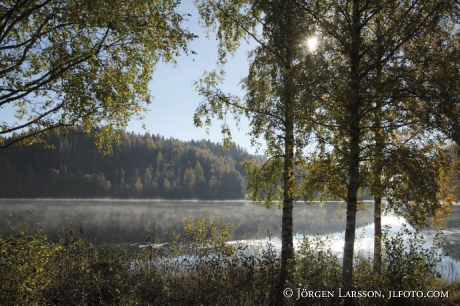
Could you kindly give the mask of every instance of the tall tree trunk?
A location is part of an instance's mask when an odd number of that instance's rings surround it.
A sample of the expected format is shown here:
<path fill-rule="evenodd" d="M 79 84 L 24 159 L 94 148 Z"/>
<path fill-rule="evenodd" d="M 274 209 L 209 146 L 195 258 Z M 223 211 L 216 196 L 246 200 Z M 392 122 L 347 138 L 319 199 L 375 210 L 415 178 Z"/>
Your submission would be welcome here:
<path fill-rule="evenodd" d="M 346 225 L 342 272 L 342 284 L 346 294 L 353 289 L 353 261 L 356 223 L 357 203 L 357 198 L 359 185 L 360 165 L 360 118 L 361 95 L 360 88 L 360 61 L 361 29 L 359 0 L 353 0 L 353 6 L 351 47 L 349 52 L 351 66 L 349 83 L 350 89 L 350 101 L 348 102 L 349 138 L 348 170 L 347 203 Z M 352 305 L 357 301 L 353 298 L 345 298 L 345 305 Z"/>
<path fill-rule="evenodd" d="M 377 68 L 376 86 L 377 90 L 376 95 L 377 103 L 375 111 L 374 129 L 375 133 L 375 145 L 376 149 L 374 161 L 374 182 L 373 186 L 374 202 L 374 258 L 373 267 L 375 273 L 380 274 L 382 265 L 382 195 L 383 197 L 382 174 L 384 160 L 383 151 L 385 143 L 384 131 L 382 127 L 382 109 L 383 97 L 382 74 L 383 67 L 381 63 Z M 377 50 L 378 58 L 379 60 L 383 60 L 384 56 L 383 36 L 381 28 L 381 23 L 380 16 L 377 16 L 376 21 Z"/>
<path fill-rule="evenodd" d="M 382 236 L 382 225 L 381 221 L 382 209 L 382 197 L 375 197 L 374 200 L 374 272 L 378 274 L 382 273 L 381 272 L 382 260 L 382 240 L 381 242 Z"/>
<path fill-rule="evenodd" d="M 342 272 L 342 283 L 344 288 L 344 292 L 346 293 L 352 290 L 353 286 L 352 280 L 353 272 L 353 261 L 355 236 L 357 205 L 357 198 L 359 183 L 359 131 L 359 122 L 356 122 L 351 129 L 352 136 L 350 144 L 350 161 L 348 167 L 348 179 L 347 202 L 346 224 L 345 237 Z M 350 298 L 345 298 L 345 305 L 353 305 L 354 301 Z"/>
<path fill-rule="evenodd" d="M 373 264 L 374 272 L 380 274 L 381 270 L 382 262 L 382 198 L 383 193 L 382 178 L 381 178 L 384 160 L 383 154 L 383 149 L 385 145 L 385 139 L 383 134 L 384 132 L 382 128 L 381 115 L 382 110 L 381 101 L 377 101 L 377 105 L 375 113 L 375 120 L 374 124 L 375 134 L 375 147 L 376 149 L 374 157 L 373 182 L 372 191 L 374 195 L 374 260 Z M 381 74 L 381 68 L 377 71 L 377 75 Z"/>
<path fill-rule="evenodd" d="M 284 30 L 286 35 L 285 50 L 285 61 L 283 82 L 284 88 L 283 102 L 284 110 L 284 160 L 283 183 L 283 204 L 282 227 L 281 268 L 276 297 L 276 305 L 283 305 L 285 298 L 283 295 L 283 289 L 293 281 L 292 277 L 295 260 L 293 244 L 293 206 L 294 200 L 293 193 L 295 185 L 294 168 L 294 94 L 292 75 L 294 44 L 293 32 L 291 29 L 293 25 L 292 16 L 293 3 L 287 2 L 285 8 L 286 21 Z"/>
<path fill-rule="evenodd" d="M 295 260 L 293 244 L 293 206 L 294 200 L 292 194 L 295 182 L 293 173 L 294 145 L 294 138 L 292 132 L 292 128 L 287 128 L 285 137 L 285 152 L 284 167 L 283 182 L 284 186 L 283 197 L 282 232 L 281 261 L 281 268 L 277 294 L 279 298 L 284 299 L 282 293 L 284 288 L 289 285 L 293 281 L 292 277 L 293 267 L 295 263 Z M 278 300 L 276 305 L 281 305 L 284 303 Z"/>
<path fill-rule="evenodd" d="M 383 134 L 381 115 L 382 111 L 382 105 L 381 101 L 377 101 L 375 125 L 375 144 L 376 150 L 374 160 L 374 174 L 373 172 L 374 180 L 373 188 L 374 200 L 374 260 L 373 264 L 374 272 L 380 274 L 382 265 L 382 197 L 383 193 L 382 178 L 382 173 L 384 161 L 383 151 L 385 144 L 385 138 Z M 377 76 L 381 75 L 381 66 L 377 72 Z"/>

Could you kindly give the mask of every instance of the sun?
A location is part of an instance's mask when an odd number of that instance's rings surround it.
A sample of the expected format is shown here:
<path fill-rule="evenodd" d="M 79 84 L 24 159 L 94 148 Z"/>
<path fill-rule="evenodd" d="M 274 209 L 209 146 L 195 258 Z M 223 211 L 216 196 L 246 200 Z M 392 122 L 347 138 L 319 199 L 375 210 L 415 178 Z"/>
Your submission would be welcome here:
<path fill-rule="evenodd" d="M 307 45 L 310 52 L 315 51 L 318 43 L 317 37 L 314 36 L 308 39 L 307 40 Z"/>

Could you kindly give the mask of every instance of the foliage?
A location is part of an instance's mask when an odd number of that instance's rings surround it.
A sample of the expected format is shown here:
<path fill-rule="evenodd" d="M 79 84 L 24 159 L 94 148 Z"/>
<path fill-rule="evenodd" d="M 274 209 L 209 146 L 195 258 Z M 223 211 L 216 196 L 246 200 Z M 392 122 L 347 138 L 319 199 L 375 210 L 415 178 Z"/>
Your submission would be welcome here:
<path fill-rule="evenodd" d="M 312 238 L 304 237 L 300 244 L 297 254 L 298 258 L 297 263 L 296 275 L 298 280 L 301 284 L 308 284 L 308 290 L 317 291 L 334 291 L 341 287 L 340 279 L 341 275 L 341 268 L 339 260 L 336 254 L 334 254 L 329 245 L 334 242 L 332 237 L 321 238 L 316 236 Z"/>
<path fill-rule="evenodd" d="M 0 303 L 3 305 L 25 305 L 40 304 L 46 302 L 41 293 L 52 285 L 51 279 L 56 276 L 47 269 L 48 265 L 55 255 L 59 253 L 63 249 L 61 245 L 53 245 L 42 232 L 40 227 L 36 228 L 31 234 L 33 227 L 33 217 L 21 225 L 16 224 L 14 215 L 11 215 L 10 223 L 11 231 L 6 237 L 0 238 Z"/>
<path fill-rule="evenodd" d="M 96 304 L 110 304 L 120 299 L 124 288 L 123 280 L 127 278 L 129 272 L 128 267 L 127 256 L 123 253 L 127 250 L 113 248 L 105 246 L 98 247 L 92 246 L 89 242 L 78 236 L 78 230 L 70 222 L 66 227 L 66 233 L 64 237 L 59 237 L 57 244 L 62 246 L 62 251 L 54 257 L 53 262 L 49 267 L 55 274 L 53 286 L 46 292 L 47 298 L 51 303 L 56 304 L 81 305 L 82 303 Z"/>
<path fill-rule="evenodd" d="M 194 224 L 192 219 L 184 219 L 183 223 L 185 231 L 184 237 L 181 238 L 179 234 L 173 233 L 173 240 L 171 244 L 171 250 L 176 256 L 184 253 L 201 258 L 207 256 L 211 256 L 213 261 L 214 260 L 220 261 L 223 257 L 233 254 L 235 249 L 225 243 L 228 242 L 233 226 L 233 224 L 227 224 L 223 223 L 222 218 L 218 217 L 208 225 L 204 217 L 202 217 Z M 184 252 L 181 248 L 182 246 L 186 246 L 187 250 Z"/>
<path fill-rule="evenodd" d="M 411 66 L 411 78 L 408 79 L 407 85 L 410 90 L 417 93 L 418 101 L 412 105 L 411 111 L 415 112 L 424 123 L 427 124 L 430 130 L 444 136 L 443 142 L 457 148 L 460 141 L 460 128 L 458 119 L 460 114 L 459 93 L 460 85 L 458 76 L 459 72 L 459 42 L 460 35 L 458 27 L 459 16 L 457 2 L 456 10 L 448 11 L 440 20 L 443 26 L 437 29 L 436 33 L 431 33 L 427 39 L 414 41 L 410 48 L 405 48 L 404 51 Z"/>
<path fill-rule="evenodd" d="M 375 273 L 375 264 L 370 260 L 370 256 L 363 252 L 359 252 L 355 259 L 356 272 L 354 282 L 357 290 L 373 290 L 385 292 L 394 291 L 398 292 L 402 288 L 408 291 L 419 291 L 426 292 L 443 286 L 437 267 L 442 255 L 439 251 L 440 244 L 437 243 L 428 249 L 424 246 L 425 240 L 423 234 L 416 230 L 411 230 L 404 224 L 400 231 L 390 234 L 390 227 L 385 227 L 382 238 L 382 257 L 380 273 Z M 389 300 L 380 302 L 381 304 L 390 305 L 423 305 L 431 303 L 423 298 L 414 298 L 409 301 L 403 298 L 394 298 Z"/>
<path fill-rule="evenodd" d="M 362 1 L 284 1 L 203 0 L 197 1 L 204 26 L 216 30 L 219 43 L 219 62 L 216 70 L 206 74 L 197 82 L 198 92 L 206 99 L 199 106 L 195 114 L 196 126 L 209 125 L 213 116 L 221 120 L 228 111 L 236 117 L 243 114 L 249 117 L 254 145 L 262 136 L 267 144 L 266 161 L 258 163 L 246 162 L 249 197 L 268 206 L 274 201 L 283 202 L 282 257 L 292 255 L 292 203 L 302 196 L 308 200 L 318 193 L 325 197 L 341 198 L 347 202 L 347 218 L 343 264 L 343 283 L 346 290 L 351 290 L 352 282 L 354 246 L 359 190 L 367 186 L 380 203 L 383 196 L 388 196 L 391 207 L 401 214 L 410 217 L 413 224 L 418 226 L 437 213 L 448 214 L 453 192 L 452 173 L 440 157 L 447 149 L 419 130 L 427 128 L 414 109 L 421 104 L 419 90 L 423 91 L 425 79 L 412 89 L 407 86 L 419 75 L 411 65 L 416 59 L 411 57 L 418 43 L 429 45 L 434 41 L 429 39 L 441 29 L 445 33 L 453 27 L 458 2 L 452 1 L 382 2 Z M 250 66 L 248 75 L 240 82 L 247 95 L 243 99 L 222 91 L 218 87 L 225 77 L 224 65 L 228 54 L 235 52 L 242 39 L 252 39 L 258 44 L 248 55 Z M 320 44 L 314 52 L 306 52 L 301 43 L 310 36 L 317 36 Z M 380 227 L 381 205 L 376 205 L 376 227 Z M 284 284 L 285 266 L 292 258 L 283 261 L 280 280 Z M 376 228 L 376 244 L 380 243 L 381 229 Z M 230 132 L 224 123 L 223 134 L 228 139 Z M 317 147 L 309 152 L 307 145 L 313 141 Z M 442 46 L 443 41 L 436 39 Z"/>
<path fill-rule="evenodd" d="M 412 226 L 419 228 L 425 225 L 431 216 L 431 225 L 441 226 L 450 213 L 450 208 L 456 200 L 456 192 L 459 186 L 457 177 L 455 173 L 457 166 L 456 160 L 451 151 L 437 144 L 429 144 L 420 149 L 423 145 L 419 136 L 415 144 L 408 141 L 403 145 L 397 147 L 388 159 L 383 172 L 392 181 L 385 183 L 384 195 L 388 201 L 388 209 L 392 209 L 398 214 L 405 217 Z"/>
<path fill-rule="evenodd" d="M 440 260 L 440 256 L 435 245 L 430 249 L 424 249 L 423 245 L 425 242 L 423 235 L 415 231 L 411 231 L 404 225 L 400 232 L 395 234 L 390 237 L 387 230 L 384 234 L 383 240 L 384 250 L 384 274 L 388 278 L 388 282 L 393 287 L 388 289 L 398 290 L 399 287 L 411 288 L 407 290 L 426 290 L 429 284 L 428 280 L 432 277 L 431 282 L 437 275 L 439 278 L 439 272 L 436 271 L 436 265 Z"/>
<path fill-rule="evenodd" d="M 364 298 L 358 299 L 358 305 L 436 305 L 441 302 L 449 305 L 453 301 L 443 300 L 436 301 L 425 298 L 396 298 L 388 299 L 388 295 L 391 290 L 397 292 L 401 290 L 426 292 L 430 290 L 446 290 L 445 284 L 439 279 L 439 273 L 436 267 L 442 255 L 438 252 L 438 244 L 427 250 L 424 246 L 425 241 L 422 234 L 415 230 L 411 230 L 404 226 L 399 232 L 390 234 L 390 228 L 386 228 L 382 237 L 382 242 L 384 246 L 382 250 L 382 265 L 380 273 L 375 273 L 375 266 L 370 255 L 360 250 L 354 260 L 354 277 L 353 290 L 360 291 L 374 291 L 381 292 L 387 298 Z M 296 279 L 300 287 L 310 291 L 336 291 L 341 287 L 341 268 L 338 255 L 331 250 L 330 246 L 335 240 L 331 237 L 304 237 L 297 254 L 298 258 L 297 262 Z M 338 305 L 340 301 L 336 294 L 333 298 L 318 298 L 312 297 L 303 302 L 297 300 L 298 305 Z M 449 290 L 450 295 L 454 292 Z"/>
<path fill-rule="evenodd" d="M 303 163 L 302 151 L 308 144 L 312 122 L 308 120 L 308 115 L 314 108 L 314 103 L 308 95 L 310 83 L 315 76 L 306 71 L 305 67 L 316 65 L 313 55 L 306 51 L 305 39 L 312 35 L 311 20 L 306 19 L 302 12 L 294 8 L 294 1 L 239 1 L 235 0 L 217 1 L 202 0 L 196 1 L 204 26 L 217 32 L 219 61 L 216 69 L 211 72 L 205 72 L 202 78 L 195 82 L 199 94 L 205 98 L 195 112 L 195 125 L 209 127 L 214 116 L 223 121 L 225 114 L 232 113 L 237 119 L 243 115 L 250 119 L 252 144 L 260 148 L 259 140 L 263 139 L 266 144 L 263 160 L 244 162 L 248 176 L 248 197 L 269 207 L 275 202 L 282 203 L 284 193 L 290 198 L 300 193 L 297 189 L 297 170 Z M 241 87 L 246 92 L 243 98 L 222 91 L 219 87 L 224 81 L 225 73 L 225 65 L 229 56 L 237 50 L 242 42 L 251 40 L 257 44 L 248 54 L 249 68 L 247 76 L 241 79 Z M 224 121 L 222 129 L 225 144 L 231 140 L 231 132 Z M 285 162 L 294 166 L 289 166 L 289 179 L 285 177 Z M 283 190 L 286 183 L 288 192 Z"/>
<path fill-rule="evenodd" d="M 140 116 L 151 101 L 147 86 L 157 61 L 171 61 L 183 51 L 188 52 L 187 43 L 195 36 L 180 27 L 184 17 L 174 11 L 179 1 L 163 0 L 140 1 L 134 0 L 91 1 L 43 0 L 18 1 L 3 1 L 0 13 L 0 76 L 1 80 L 0 107 L 9 107 L 15 111 L 15 117 L 0 123 L 0 135 L 15 135 L 9 143 L 0 138 L 0 149 L 13 143 L 28 144 L 44 141 L 43 135 L 53 129 L 74 129 L 77 124 L 81 125 L 85 133 L 93 132 L 98 148 L 106 152 L 111 151 L 110 142 L 112 134 L 126 125 L 131 116 Z"/>

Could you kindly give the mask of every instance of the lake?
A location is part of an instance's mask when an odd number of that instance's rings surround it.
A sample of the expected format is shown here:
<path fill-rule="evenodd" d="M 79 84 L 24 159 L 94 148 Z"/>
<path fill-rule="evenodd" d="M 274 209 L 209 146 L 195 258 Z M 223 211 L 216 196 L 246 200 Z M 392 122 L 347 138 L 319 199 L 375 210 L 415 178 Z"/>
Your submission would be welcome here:
<path fill-rule="evenodd" d="M 71 220 L 75 228 L 82 229 L 81 235 L 93 243 L 134 243 L 143 244 L 148 240 L 155 243 L 170 242 L 173 232 L 183 234 L 183 219 L 190 217 L 196 222 L 202 215 L 209 223 L 220 215 L 224 222 L 233 222 L 232 240 L 266 240 L 268 231 L 274 234 L 275 244 L 279 245 L 282 211 L 275 207 L 267 209 L 247 201 L 177 201 L 155 200 L 127 200 L 99 199 L 95 200 L 57 199 L 0 199 L 0 230 L 3 234 L 8 228 L 8 212 L 18 212 L 17 219 L 22 223 L 30 214 L 26 211 L 32 211 L 36 222 L 41 221 L 44 232 L 51 237 L 65 232 L 65 225 Z M 299 201 L 294 207 L 294 222 L 295 244 L 297 245 L 305 234 L 309 236 L 331 234 L 336 237 L 336 242 L 331 247 L 338 253 L 342 252 L 345 223 L 345 203 L 341 202 L 316 203 L 311 206 Z M 373 230 L 372 201 L 365 201 L 366 208 L 369 212 L 358 212 L 357 229 L 357 249 L 372 250 L 373 238 Z M 449 218 L 444 233 L 451 244 L 442 249 L 458 260 L 460 256 L 460 205 L 454 205 L 452 214 Z M 383 224 L 391 225 L 394 232 L 399 230 L 405 221 L 390 214 L 383 217 Z M 432 229 L 427 229 L 428 247 L 433 233 Z"/>
<path fill-rule="evenodd" d="M 26 211 L 33 211 L 36 221 L 42 221 L 44 231 L 49 235 L 64 232 L 65 225 L 70 219 L 76 228 L 83 228 L 83 236 L 92 241 L 102 243 L 145 243 L 145 233 L 149 232 L 151 241 L 157 243 L 169 242 L 173 232 L 183 233 L 183 219 L 189 217 L 196 221 L 202 216 L 209 222 L 221 215 L 224 222 L 234 222 L 232 240 L 261 239 L 267 237 L 267 232 L 271 231 L 276 237 L 281 231 L 281 223 L 282 211 L 275 207 L 269 209 L 255 205 L 251 202 L 239 201 L 176 201 L 154 200 L 94 200 L 48 199 L 33 200 L 27 199 L 0 199 L 0 231 L 7 229 L 8 212 L 18 212 L 18 217 L 22 221 L 29 215 Z M 337 208 L 344 206 L 344 202 L 331 202 L 322 204 L 308 205 L 301 203 L 295 203 L 294 220 L 294 232 L 300 235 L 307 234 L 317 234 L 322 235 L 342 231 L 345 227 L 345 211 Z M 358 212 L 358 225 L 363 226 L 373 222 L 372 215 Z"/>

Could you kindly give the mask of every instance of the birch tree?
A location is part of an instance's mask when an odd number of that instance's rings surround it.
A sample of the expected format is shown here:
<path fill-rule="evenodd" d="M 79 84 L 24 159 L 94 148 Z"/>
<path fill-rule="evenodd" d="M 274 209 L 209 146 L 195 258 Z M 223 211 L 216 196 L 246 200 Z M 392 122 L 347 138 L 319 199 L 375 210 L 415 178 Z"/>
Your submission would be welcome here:
<path fill-rule="evenodd" d="M 98 146 L 107 145 L 114 131 L 125 127 L 132 116 L 141 116 L 151 99 L 147 86 L 150 80 L 156 63 L 161 60 L 172 61 L 182 51 L 188 52 L 187 44 L 194 36 L 181 27 L 183 16 L 174 11 L 178 1 L 167 0 L 153 1 L 122 0 L 104 1 L 42 0 L 6 0 L 0 4 L 0 109 L 10 108 L 16 116 L 0 122 L 0 136 L 16 136 L 8 144 L 0 137 L 0 149 L 15 143 L 28 144 L 45 140 L 40 136 L 54 129 L 70 129 L 80 124 L 85 132 L 93 131 Z"/>
<path fill-rule="evenodd" d="M 306 73 L 304 68 L 307 63 L 313 64 L 313 57 L 307 52 L 305 41 L 315 32 L 305 17 L 296 10 L 294 1 L 224 1 L 201 0 L 197 2 L 203 21 L 208 28 L 217 27 L 217 36 L 219 40 L 219 57 L 218 70 L 206 74 L 197 84 L 199 93 L 205 98 L 198 108 L 195 117 L 195 122 L 197 126 L 209 125 L 213 116 L 222 119 L 228 111 L 238 116 L 245 115 L 249 118 L 251 129 L 250 134 L 253 138 L 253 144 L 257 144 L 257 139 L 263 138 L 268 146 L 265 153 L 268 159 L 265 163 L 255 164 L 249 162 L 245 164 L 248 174 L 248 192 L 251 199 L 264 203 L 269 207 L 278 200 L 282 207 L 282 231 L 281 268 L 279 281 L 275 294 L 276 304 L 282 304 L 282 289 L 290 282 L 295 259 L 293 245 L 293 204 L 299 197 L 298 182 L 300 178 L 297 170 L 303 159 L 302 150 L 308 142 L 312 124 L 306 119 L 314 106 L 308 94 L 308 84 L 314 76 Z M 220 90 L 219 85 L 223 80 L 223 66 L 226 61 L 226 54 L 234 52 L 239 45 L 240 39 L 253 39 L 258 45 L 249 55 L 250 66 L 248 75 L 240 82 L 246 94 L 243 99 Z M 231 135 L 225 123 L 222 128 L 224 134 Z M 259 35 L 255 30 L 258 26 L 263 30 Z"/>
<path fill-rule="evenodd" d="M 375 83 L 372 89 L 376 107 L 373 115 L 375 155 L 372 159 L 373 166 L 371 184 L 371 192 L 374 197 L 374 223 L 375 227 L 374 252 L 374 269 L 379 274 L 381 265 L 381 247 L 382 227 L 381 222 L 382 208 L 382 198 L 386 196 L 390 208 L 396 213 L 406 218 L 414 227 L 418 228 L 426 224 L 427 218 L 431 216 L 431 225 L 440 227 L 450 212 L 450 207 L 456 198 L 456 179 L 453 172 L 455 163 L 451 150 L 444 140 L 434 136 L 428 124 L 423 118 L 437 116 L 434 108 L 429 115 L 425 106 L 434 100 L 424 96 L 427 86 L 439 92 L 443 84 L 426 79 L 424 83 L 415 84 L 420 77 L 430 71 L 438 71 L 442 67 L 452 65 L 452 58 L 443 56 L 443 52 L 425 46 L 452 46 L 452 39 L 455 34 L 455 18 L 452 10 L 446 10 L 443 14 L 439 14 L 433 27 L 426 23 L 422 36 L 418 34 L 416 40 L 402 45 L 400 53 L 393 61 L 384 62 L 384 39 L 382 35 L 387 29 L 384 15 L 376 14 L 374 25 L 377 58 L 381 58 L 381 64 L 375 68 Z M 403 107 L 400 115 L 405 123 L 391 128 L 392 116 L 384 116 L 381 107 L 391 100 L 402 102 Z M 429 56 L 436 58 L 436 62 L 424 60 Z M 392 81 L 399 78 L 399 86 L 392 85 Z"/>

